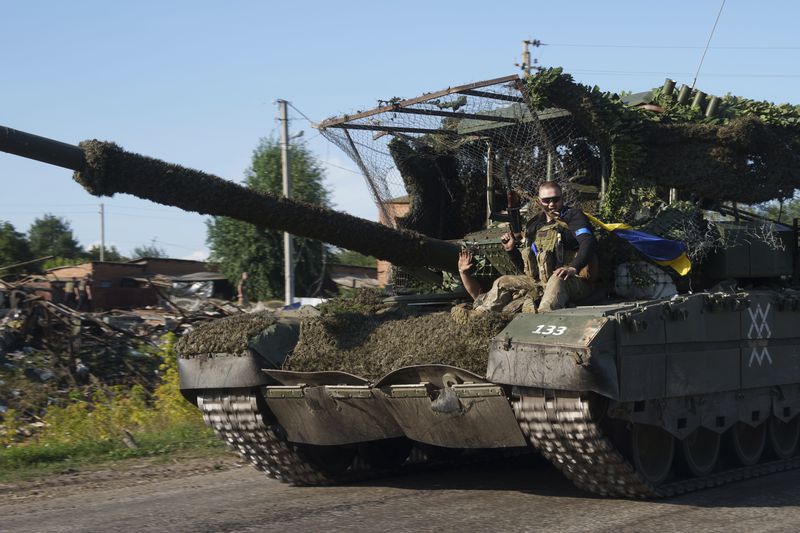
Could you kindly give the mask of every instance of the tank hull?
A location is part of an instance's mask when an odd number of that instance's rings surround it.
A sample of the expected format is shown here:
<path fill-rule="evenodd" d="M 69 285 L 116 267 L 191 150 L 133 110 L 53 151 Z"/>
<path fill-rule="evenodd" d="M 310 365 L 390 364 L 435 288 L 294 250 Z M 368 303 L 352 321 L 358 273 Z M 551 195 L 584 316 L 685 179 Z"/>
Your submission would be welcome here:
<path fill-rule="evenodd" d="M 499 449 L 516 453 L 529 447 L 539 451 L 579 487 L 602 495 L 651 498 L 667 496 L 798 466 L 797 442 L 800 437 L 800 329 L 796 328 L 798 308 L 793 291 L 752 291 L 736 293 L 702 293 L 678 298 L 566 309 L 548 314 L 520 314 L 490 343 L 485 377 L 448 365 L 421 365 L 398 369 L 374 382 L 343 372 L 292 372 L 263 367 L 257 357 L 218 358 L 213 364 L 200 361 L 182 362 L 181 370 L 186 396 L 196 398 L 208 421 L 237 450 L 230 420 L 242 420 L 234 405 L 246 403 L 254 410 L 248 416 L 266 428 L 247 438 L 246 455 L 256 466 L 287 463 L 272 450 L 291 455 L 295 470 L 318 472 L 314 475 L 274 474 L 296 484 L 333 483 L 376 476 L 387 471 L 355 460 L 362 449 L 392 449 L 401 441 L 409 452 L 395 467 L 419 464 L 411 460 L 411 449 L 423 448 L 460 454 L 467 450 Z M 348 467 L 331 474 L 318 459 L 319 452 L 344 454 Z M 417 451 L 423 464 L 432 459 Z M 239 402 L 242 390 L 250 400 Z M 207 414 L 212 403 L 218 414 Z"/>
<path fill-rule="evenodd" d="M 511 386 L 517 418 L 531 444 L 565 473 L 577 486 L 599 494 L 632 497 L 663 497 L 754 476 L 800 466 L 797 454 L 800 429 L 800 336 L 797 291 L 786 290 L 727 293 L 703 293 L 660 301 L 648 301 L 558 311 L 554 313 L 520 315 L 491 343 L 487 375 L 494 382 Z"/>

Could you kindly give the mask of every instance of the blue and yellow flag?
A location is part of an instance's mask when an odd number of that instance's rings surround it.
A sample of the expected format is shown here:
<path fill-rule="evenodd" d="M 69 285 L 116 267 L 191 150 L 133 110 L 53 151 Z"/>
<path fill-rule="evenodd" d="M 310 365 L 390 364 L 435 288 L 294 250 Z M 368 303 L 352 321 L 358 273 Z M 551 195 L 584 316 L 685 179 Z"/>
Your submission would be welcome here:
<path fill-rule="evenodd" d="M 648 258 L 661 265 L 670 267 L 683 277 L 691 271 L 691 263 L 686 254 L 686 244 L 681 242 L 663 238 L 637 230 L 626 224 L 622 223 L 605 224 L 588 213 L 584 214 L 596 225 L 617 236 L 629 243 L 638 251 Z"/>

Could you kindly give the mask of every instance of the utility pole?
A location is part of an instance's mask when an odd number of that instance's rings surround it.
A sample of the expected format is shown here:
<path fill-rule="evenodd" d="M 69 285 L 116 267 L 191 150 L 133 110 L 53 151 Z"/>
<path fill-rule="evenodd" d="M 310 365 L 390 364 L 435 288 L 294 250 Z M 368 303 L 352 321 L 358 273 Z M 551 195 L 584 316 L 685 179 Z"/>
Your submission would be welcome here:
<path fill-rule="evenodd" d="M 289 159 L 289 139 L 287 101 L 281 99 L 277 100 L 280 109 L 281 133 L 281 148 L 282 170 L 283 197 L 287 198 L 291 198 L 291 183 Z M 284 232 L 284 268 L 285 290 L 285 305 L 291 305 L 294 301 L 294 275 L 293 254 L 292 235 L 288 232 Z"/>
<path fill-rule="evenodd" d="M 535 39 L 522 40 L 523 49 L 522 56 L 522 63 L 514 64 L 517 66 L 524 72 L 526 76 L 530 76 L 533 65 L 538 63 L 538 59 L 531 60 L 530 46 L 538 47 L 542 45 L 541 40 Z"/>
<path fill-rule="evenodd" d="M 100 254 L 99 258 L 101 262 L 105 260 L 105 240 L 104 217 L 104 205 L 102 202 L 100 205 Z"/>

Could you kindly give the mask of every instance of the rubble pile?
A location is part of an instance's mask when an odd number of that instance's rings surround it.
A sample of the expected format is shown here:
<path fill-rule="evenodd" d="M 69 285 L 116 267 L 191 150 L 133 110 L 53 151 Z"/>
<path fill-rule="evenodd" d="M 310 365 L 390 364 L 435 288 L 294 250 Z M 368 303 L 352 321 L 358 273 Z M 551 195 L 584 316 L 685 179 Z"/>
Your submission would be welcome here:
<path fill-rule="evenodd" d="M 35 425 L 48 405 L 59 404 L 67 399 L 88 396 L 91 390 L 106 386 L 139 384 L 149 388 L 156 384 L 160 359 L 153 350 L 167 332 L 173 332 L 179 336 L 202 323 L 241 313 L 241 308 L 221 300 L 199 299 L 163 300 L 164 307 L 151 307 L 127 310 L 118 309 L 101 312 L 81 312 L 46 299 L 37 288 L 23 282 L 13 283 L 2 281 L 0 287 L 3 298 L 0 302 L 0 417 L 11 408 L 24 420 Z"/>

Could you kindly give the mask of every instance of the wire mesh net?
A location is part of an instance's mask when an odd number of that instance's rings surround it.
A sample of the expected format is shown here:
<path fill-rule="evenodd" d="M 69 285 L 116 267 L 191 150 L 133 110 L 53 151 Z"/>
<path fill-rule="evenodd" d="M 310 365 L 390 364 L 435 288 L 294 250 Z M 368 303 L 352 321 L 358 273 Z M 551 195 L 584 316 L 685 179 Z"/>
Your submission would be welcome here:
<path fill-rule="evenodd" d="M 381 107 L 365 112 L 328 120 L 320 124 L 321 133 L 346 153 L 360 169 L 385 222 L 417 230 L 437 238 L 454 238 L 479 228 L 488 217 L 488 211 L 502 211 L 508 185 L 525 199 L 534 197 L 539 183 L 546 180 L 558 181 L 564 188 L 567 201 L 575 200 L 580 192 L 597 190 L 602 172 L 602 150 L 577 131 L 570 114 L 560 109 L 546 109 L 533 114 L 526 103 L 523 82 L 514 75 L 504 78 L 457 87 L 407 100 L 396 99 L 380 102 Z M 443 228 L 414 216 L 414 210 L 466 209 L 458 223 Z M 392 204 L 410 203 L 411 215 L 398 218 Z M 491 201 L 486 193 L 488 178 L 492 190 Z"/>
<path fill-rule="evenodd" d="M 566 203 L 597 213 L 603 187 L 609 175 L 609 151 L 584 131 L 568 111 L 557 108 L 531 110 L 525 82 L 515 75 L 442 90 L 406 100 L 394 99 L 383 101 L 374 109 L 324 121 L 318 126 L 322 135 L 343 150 L 359 168 L 364 177 L 384 223 L 416 231 L 439 239 L 458 239 L 480 230 L 493 220 L 501 220 L 509 189 L 515 191 L 525 202 L 535 198 L 540 183 L 551 180 L 561 185 Z M 663 200 L 648 204 L 653 197 L 645 195 L 646 202 L 635 206 L 639 228 L 654 234 L 685 242 L 692 262 L 702 261 L 715 249 L 729 245 L 714 224 L 708 224 L 697 205 L 669 205 Z M 528 219 L 536 214 L 539 202 L 529 202 Z M 765 229 L 761 241 L 772 242 L 769 231 Z M 484 246 L 480 250 L 485 258 L 492 247 Z M 494 269 L 501 263 L 489 260 Z M 398 278 L 395 284 L 404 285 L 405 281 Z M 494 232 L 489 240 L 497 241 Z"/>

